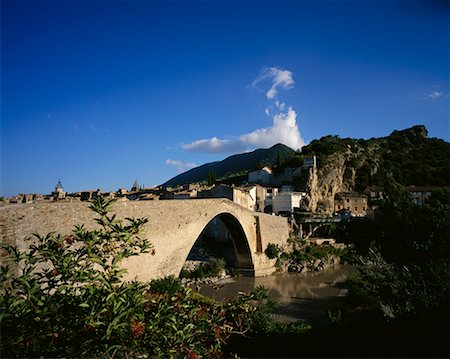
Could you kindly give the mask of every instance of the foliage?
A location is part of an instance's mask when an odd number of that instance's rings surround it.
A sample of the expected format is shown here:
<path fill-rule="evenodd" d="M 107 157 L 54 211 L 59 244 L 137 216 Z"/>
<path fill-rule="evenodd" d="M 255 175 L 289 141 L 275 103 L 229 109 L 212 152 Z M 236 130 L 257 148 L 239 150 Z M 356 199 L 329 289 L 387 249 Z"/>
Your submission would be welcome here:
<path fill-rule="evenodd" d="M 19 274 L 14 276 L 11 268 L 2 267 L 2 278 L 3 290 L 0 298 L 1 312 L 0 321 L 2 329 L 1 337 L 2 353 L 6 355 L 15 355 L 31 357 L 40 356 L 113 356 L 130 350 L 139 352 L 139 346 L 135 338 L 131 334 L 133 323 L 138 323 L 142 320 L 145 300 L 143 296 L 144 286 L 135 282 L 123 283 L 119 280 L 126 271 L 119 266 L 123 259 L 148 251 L 151 247 L 149 243 L 137 235 L 147 219 L 128 219 L 128 225 L 115 219 L 115 215 L 108 215 L 108 209 L 113 202 L 98 196 L 91 204 L 91 209 L 100 216 L 96 220 L 101 228 L 89 231 L 82 226 L 77 226 L 71 235 L 65 236 L 53 233 L 43 236 L 36 234 L 36 244 L 31 245 L 29 252 L 22 252 L 14 246 L 3 246 L 9 254 Z"/>
<path fill-rule="evenodd" d="M 266 288 L 258 287 L 248 294 L 242 293 L 235 299 L 224 303 L 216 302 L 193 291 L 185 288 L 174 293 L 150 290 L 146 293 L 147 301 L 145 310 L 148 315 L 146 329 L 143 333 L 143 345 L 150 349 L 149 353 L 158 357 L 176 357 L 194 355 L 207 358 L 221 356 L 224 344 L 230 335 L 251 335 L 259 333 L 302 333 L 307 331 L 311 328 L 303 322 L 285 324 L 275 322 L 271 315 L 276 303 L 270 298 Z M 178 279 L 169 278 L 160 280 L 159 283 L 166 281 L 172 283 Z"/>
<path fill-rule="evenodd" d="M 181 281 L 173 276 L 169 276 L 164 278 L 153 280 L 150 284 L 150 291 L 154 293 L 166 293 L 172 295 L 173 295 L 177 293 L 183 292 L 184 289 L 181 283 Z"/>
<path fill-rule="evenodd" d="M 309 244 L 303 246 L 296 250 L 294 250 L 290 256 L 298 261 L 306 260 L 309 261 L 317 259 L 325 259 L 331 256 L 340 256 L 343 254 L 343 250 L 332 246 L 333 245 L 325 244 L 320 245 L 314 244 Z"/>
<path fill-rule="evenodd" d="M 275 244 L 271 243 L 269 243 L 265 251 L 266 256 L 271 259 L 273 259 L 278 258 L 281 252 L 281 250 L 279 246 Z"/>
<path fill-rule="evenodd" d="M 205 263 L 201 263 L 198 267 L 193 270 L 182 270 L 179 278 L 200 279 L 198 278 L 214 277 L 218 276 L 225 268 L 227 262 L 222 258 L 209 257 L 211 258 Z"/>
<path fill-rule="evenodd" d="M 258 286 L 250 293 L 250 297 L 245 297 L 251 299 L 254 309 L 249 317 L 249 327 L 254 334 L 275 334 L 279 335 L 290 334 L 300 334 L 308 331 L 312 328 L 308 324 L 302 321 L 298 321 L 289 323 L 278 322 L 273 317 L 272 312 L 276 309 L 278 305 L 270 296 L 267 288 L 263 286 Z"/>
<path fill-rule="evenodd" d="M 380 204 L 380 211 L 377 220 L 362 219 L 343 223 L 336 234 L 339 238 L 353 244 L 358 254 L 365 255 L 369 254 L 369 248 L 377 249 L 386 260 L 400 264 L 420 263 L 435 259 L 441 259 L 450 258 L 450 189 L 443 189 L 435 191 L 424 205 L 418 206 L 414 205 L 408 192 L 392 178 L 388 177 L 385 182 L 386 194 L 387 199 Z"/>
<path fill-rule="evenodd" d="M 350 280 L 350 294 L 353 304 L 371 308 L 376 307 L 387 317 L 396 317 L 411 313 L 422 313 L 436 307 L 448 305 L 450 296 L 450 190 L 444 189 L 434 192 L 427 203 L 421 206 L 414 206 L 409 196 L 392 178 L 388 178 L 386 185 L 387 198 L 381 207 L 381 214 L 378 220 L 346 224 L 349 234 L 357 235 L 352 239 L 356 250 L 361 256 L 357 274 Z M 361 237 L 357 238 L 365 232 L 368 238 L 363 245 L 359 244 Z M 358 230 L 352 233 L 356 224 Z"/>
<path fill-rule="evenodd" d="M 210 170 L 210 172 L 208 174 L 207 184 L 210 186 L 215 184 L 216 182 L 216 174 L 214 170 Z"/>
<path fill-rule="evenodd" d="M 434 260 L 421 265 L 401 265 L 387 262 L 379 253 L 372 252 L 369 258 L 361 258 L 357 271 L 348 282 L 349 286 L 349 299 L 355 306 L 363 306 L 367 309 L 378 308 L 387 318 L 393 318 L 412 313 L 416 314 L 447 303 L 450 297 L 450 262 L 442 260 L 438 261 Z"/>
<path fill-rule="evenodd" d="M 348 138 L 342 139 L 336 135 L 330 135 L 319 138 L 319 140 L 313 140 L 309 145 L 302 147 L 302 155 L 317 155 L 318 166 L 323 166 L 327 161 L 328 157 L 335 153 L 342 152 L 346 150 L 348 145 L 353 145 L 355 140 Z"/>

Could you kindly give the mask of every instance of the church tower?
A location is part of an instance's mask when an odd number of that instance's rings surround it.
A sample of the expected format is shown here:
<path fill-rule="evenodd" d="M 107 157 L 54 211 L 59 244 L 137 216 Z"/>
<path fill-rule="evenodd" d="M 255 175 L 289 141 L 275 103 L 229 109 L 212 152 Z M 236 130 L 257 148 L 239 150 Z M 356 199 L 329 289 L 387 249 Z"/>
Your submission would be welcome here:
<path fill-rule="evenodd" d="M 61 183 L 60 179 L 58 179 L 58 181 L 55 187 L 55 189 L 52 194 L 55 200 L 60 200 L 65 198 L 66 196 L 66 192 L 65 192 Z"/>

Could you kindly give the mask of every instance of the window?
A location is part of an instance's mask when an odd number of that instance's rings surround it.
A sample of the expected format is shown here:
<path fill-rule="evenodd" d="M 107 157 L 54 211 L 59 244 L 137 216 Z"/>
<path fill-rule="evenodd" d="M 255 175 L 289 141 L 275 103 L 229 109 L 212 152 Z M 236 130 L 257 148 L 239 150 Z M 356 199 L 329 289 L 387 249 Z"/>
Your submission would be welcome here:
<path fill-rule="evenodd" d="M 355 207 L 355 211 L 358 211 L 358 207 Z"/>
<path fill-rule="evenodd" d="M 346 199 L 347 203 L 349 202 L 349 199 Z"/>

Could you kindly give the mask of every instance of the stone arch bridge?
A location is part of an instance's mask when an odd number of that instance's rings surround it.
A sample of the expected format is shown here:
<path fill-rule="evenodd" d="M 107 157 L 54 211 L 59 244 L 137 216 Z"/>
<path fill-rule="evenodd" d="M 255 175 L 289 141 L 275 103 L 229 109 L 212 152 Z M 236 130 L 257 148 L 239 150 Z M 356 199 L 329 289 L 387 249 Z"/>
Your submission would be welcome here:
<path fill-rule="evenodd" d="M 192 247 L 208 224 L 216 218 L 220 219 L 232 234 L 232 241 L 236 258 L 236 266 L 248 275 L 257 276 L 267 275 L 275 271 L 275 260 L 268 259 L 264 253 L 268 243 L 283 245 L 289 236 L 287 219 L 248 210 L 226 199 L 199 199 L 195 200 L 135 201 L 118 200 L 112 208 L 118 219 L 144 217 L 150 221 L 145 225 L 141 236 L 147 238 L 155 247 L 155 256 L 148 253 L 127 259 L 125 266 L 128 270 L 125 280 L 137 279 L 141 282 L 170 275 L 178 276 Z M 0 234 L 2 243 L 16 244 L 22 249 L 28 247 L 33 233 L 46 234 L 52 231 L 63 234 L 70 234 L 76 224 L 84 224 L 87 229 L 94 229 L 97 225 L 94 219 L 95 213 L 88 209 L 89 204 L 85 202 L 55 202 L 53 203 L 19 204 L 0 207 Z"/>

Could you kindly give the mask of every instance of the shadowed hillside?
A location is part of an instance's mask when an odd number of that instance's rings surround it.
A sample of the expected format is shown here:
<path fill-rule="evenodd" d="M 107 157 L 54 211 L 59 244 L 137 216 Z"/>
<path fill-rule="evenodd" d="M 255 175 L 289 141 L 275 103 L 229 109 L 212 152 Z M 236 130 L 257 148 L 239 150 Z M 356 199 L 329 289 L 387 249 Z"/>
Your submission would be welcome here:
<path fill-rule="evenodd" d="M 214 173 L 215 177 L 219 178 L 224 177 L 241 172 L 247 172 L 255 169 L 259 169 L 265 166 L 272 166 L 276 164 L 278 159 L 282 161 L 286 160 L 296 152 L 283 144 L 277 144 L 268 149 L 259 149 L 252 152 L 234 155 L 227 158 L 221 161 L 208 163 L 192 169 L 181 174 L 171 179 L 162 185 L 167 186 L 175 186 L 189 183 L 207 181 L 209 173 Z"/>

